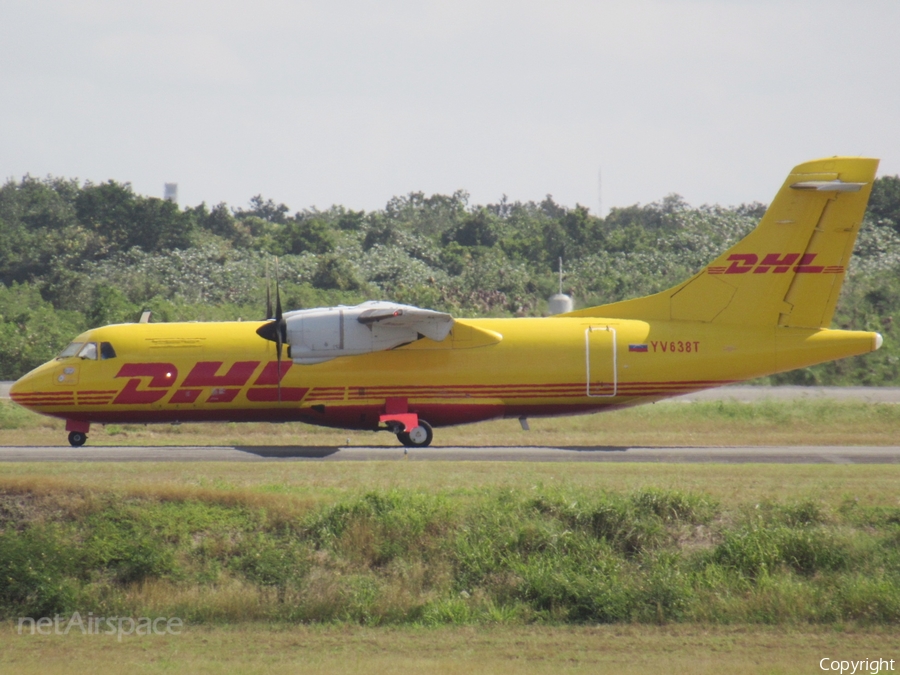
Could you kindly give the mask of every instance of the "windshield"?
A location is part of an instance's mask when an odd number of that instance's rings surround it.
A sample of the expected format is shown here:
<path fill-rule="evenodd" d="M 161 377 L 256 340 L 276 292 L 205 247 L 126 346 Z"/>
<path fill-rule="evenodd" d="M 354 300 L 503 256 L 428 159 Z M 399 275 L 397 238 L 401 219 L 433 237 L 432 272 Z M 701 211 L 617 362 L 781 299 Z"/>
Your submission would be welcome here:
<path fill-rule="evenodd" d="M 66 358 L 74 356 L 78 353 L 84 344 L 83 342 L 72 342 L 59 354 L 57 358 Z"/>
<path fill-rule="evenodd" d="M 83 348 L 81 350 L 78 354 L 79 358 L 85 359 L 96 360 L 98 355 L 97 344 L 93 342 L 89 342 L 84 344 Z"/>

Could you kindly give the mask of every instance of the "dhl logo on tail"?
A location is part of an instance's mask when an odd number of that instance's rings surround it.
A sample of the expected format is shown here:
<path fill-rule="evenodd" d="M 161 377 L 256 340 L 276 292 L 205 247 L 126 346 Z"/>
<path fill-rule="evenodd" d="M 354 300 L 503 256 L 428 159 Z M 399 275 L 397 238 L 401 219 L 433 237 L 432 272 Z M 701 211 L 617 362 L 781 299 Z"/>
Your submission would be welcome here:
<path fill-rule="evenodd" d="M 812 264 L 818 254 L 810 254 L 790 253 L 785 254 L 775 253 L 769 253 L 759 263 L 759 255 L 751 253 L 736 253 L 728 256 L 727 260 L 732 262 L 730 266 L 711 266 L 707 268 L 709 274 L 744 274 L 748 273 L 763 274 L 771 272 L 775 274 L 783 274 L 792 271 L 799 274 L 839 274 L 845 271 L 844 266 L 824 266 Z"/>

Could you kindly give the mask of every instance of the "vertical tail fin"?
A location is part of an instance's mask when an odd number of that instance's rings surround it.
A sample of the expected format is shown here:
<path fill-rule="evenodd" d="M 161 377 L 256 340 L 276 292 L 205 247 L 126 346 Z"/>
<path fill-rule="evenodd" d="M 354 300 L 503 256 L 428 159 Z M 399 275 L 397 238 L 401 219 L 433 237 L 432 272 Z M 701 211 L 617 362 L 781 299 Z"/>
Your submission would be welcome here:
<path fill-rule="evenodd" d="M 877 159 L 836 157 L 808 162 L 795 167 L 787 178 L 757 227 L 744 238 L 689 280 L 655 295 L 572 312 L 565 316 L 598 316 L 614 318 L 698 321 L 718 324 L 817 328 L 829 327 L 870 193 L 878 164 Z"/>

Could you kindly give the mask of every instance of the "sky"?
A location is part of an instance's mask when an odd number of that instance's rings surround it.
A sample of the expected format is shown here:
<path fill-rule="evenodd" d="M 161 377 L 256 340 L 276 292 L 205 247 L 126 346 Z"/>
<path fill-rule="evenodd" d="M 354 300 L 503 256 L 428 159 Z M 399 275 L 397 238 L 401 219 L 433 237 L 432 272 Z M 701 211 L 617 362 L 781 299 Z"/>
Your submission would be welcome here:
<path fill-rule="evenodd" d="M 882 158 L 880 175 L 900 174 L 900 3 L 895 0 L 617 0 L 433 0 L 234 1 L 0 0 L 0 178 L 19 180 L 24 174 L 131 183 L 137 193 L 162 197 L 164 182 L 178 182 L 181 205 L 226 203 L 243 208 L 257 193 L 298 210 L 339 204 L 353 209 L 378 210 L 395 194 L 470 192 L 471 203 L 540 200 L 549 193 L 561 205 L 587 205 L 592 211 L 655 201 L 676 192 L 692 204 L 769 202 L 793 165 L 827 155 L 864 155 Z"/>

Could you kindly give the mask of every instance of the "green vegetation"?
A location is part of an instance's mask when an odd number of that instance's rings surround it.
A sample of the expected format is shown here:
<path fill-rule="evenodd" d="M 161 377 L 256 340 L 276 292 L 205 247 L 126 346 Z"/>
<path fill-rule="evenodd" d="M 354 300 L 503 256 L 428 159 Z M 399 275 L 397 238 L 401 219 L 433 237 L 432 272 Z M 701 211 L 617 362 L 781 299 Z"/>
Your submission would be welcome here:
<path fill-rule="evenodd" d="M 43 180 L 28 177 L 0 186 L 0 379 L 13 379 L 52 356 L 75 334 L 94 325 L 135 320 L 141 310 L 152 309 L 158 321 L 262 318 L 266 263 L 277 255 L 285 305 L 293 309 L 377 298 L 436 308 L 467 316 L 541 315 L 557 285 L 557 258 L 565 257 L 566 289 L 583 307 L 656 292 L 687 277 L 755 226 L 764 209 L 762 205 L 688 207 L 676 194 L 647 205 L 613 209 L 604 219 L 594 216 L 584 207 L 566 208 L 552 200 L 471 205 L 465 192 L 427 197 L 419 192 L 390 200 L 384 209 L 365 213 L 334 206 L 324 211 L 309 209 L 291 214 L 288 207 L 257 195 L 246 209 L 202 205 L 187 208 L 134 194 L 129 185 L 111 181 L 98 185 L 51 177 Z M 775 382 L 805 384 L 893 384 L 900 375 L 900 346 L 893 323 L 900 300 L 900 177 L 878 178 L 835 320 L 835 326 L 880 331 L 886 344 L 878 353 L 770 378 Z"/>
<path fill-rule="evenodd" d="M 191 626 L 178 636 L 128 637 L 121 642 L 110 636 L 84 636 L 76 631 L 69 635 L 19 636 L 14 629 L 0 630 L 0 669 L 20 675 L 52 673 L 82 673 L 96 669 L 98 662 L 115 664 L 118 671 L 137 673 L 193 673 L 314 674 L 339 673 L 373 675 L 400 673 L 513 675 L 548 674 L 594 675 L 598 673 L 692 675 L 806 674 L 815 672 L 821 659 L 833 655 L 890 659 L 896 654 L 896 632 L 892 627 L 840 628 L 763 626 L 623 625 L 580 627 L 510 626 L 477 627 L 401 628 L 338 626 L 274 626 L 262 622 L 233 626 Z"/>
<path fill-rule="evenodd" d="M 182 489 L 133 485 L 115 490 L 87 486 L 72 479 L 50 481 L 7 477 L 0 486 L 0 615 L 6 618 L 86 612 L 104 616 L 178 615 L 191 624 L 263 620 L 292 623 L 345 623 L 365 625 L 572 624 L 624 623 L 785 624 L 894 624 L 900 617 L 900 509 L 893 503 L 847 496 L 825 500 L 803 497 L 748 502 L 733 496 L 724 501 L 704 491 L 647 485 L 629 489 L 593 489 L 588 486 L 495 486 L 418 491 L 397 487 L 355 491 L 319 502 L 284 494 L 277 496 L 224 488 Z"/>

